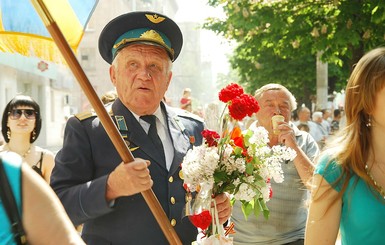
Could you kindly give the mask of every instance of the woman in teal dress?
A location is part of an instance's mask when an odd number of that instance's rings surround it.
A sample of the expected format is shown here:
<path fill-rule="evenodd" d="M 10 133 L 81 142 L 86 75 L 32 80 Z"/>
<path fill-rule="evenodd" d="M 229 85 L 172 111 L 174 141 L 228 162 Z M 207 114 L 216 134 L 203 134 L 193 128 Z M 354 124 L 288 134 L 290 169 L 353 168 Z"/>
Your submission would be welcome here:
<path fill-rule="evenodd" d="M 312 196 L 306 228 L 305 239 L 305 244 L 318 245 L 336 244 L 337 236 L 340 231 L 342 245 L 369 244 L 385 244 L 385 155 L 385 48 L 377 48 L 364 55 L 356 65 L 348 81 L 346 89 L 345 107 L 346 117 L 346 127 L 340 131 L 334 143 L 327 148 L 318 160 L 312 184 Z"/>
<path fill-rule="evenodd" d="M 48 244 L 63 245 L 85 245 L 85 244 L 69 219 L 60 201 L 47 183 L 25 163 L 22 162 L 22 158 L 14 152 L 4 152 L 0 154 L 0 161 L 4 170 L 5 175 L 8 181 L 13 195 L 15 199 L 17 209 L 29 244 L 50 245 Z M 4 204 L 5 200 L 0 197 L 0 245 L 14 245 L 18 244 L 13 233 L 12 226 Z M 0 186 L 0 188 L 4 188 L 4 186 Z"/>

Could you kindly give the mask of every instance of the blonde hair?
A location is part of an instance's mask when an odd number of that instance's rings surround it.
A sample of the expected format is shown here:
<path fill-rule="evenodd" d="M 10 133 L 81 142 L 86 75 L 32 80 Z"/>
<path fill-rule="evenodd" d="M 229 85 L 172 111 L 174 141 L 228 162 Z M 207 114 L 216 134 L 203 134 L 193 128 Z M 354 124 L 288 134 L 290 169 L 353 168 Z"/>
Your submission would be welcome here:
<path fill-rule="evenodd" d="M 370 153 L 374 154 L 370 139 L 371 137 L 371 128 L 367 125 L 370 119 L 370 116 L 376 106 L 375 101 L 377 93 L 385 86 L 385 48 L 378 48 L 369 52 L 362 57 L 356 65 L 348 81 L 346 88 L 345 106 L 346 126 L 338 135 L 334 143 L 331 147 L 333 153 L 331 159 L 336 161 L 342 168 L 342 174 L 335 184 L 343 181 L 342 189 L 336 199 L 341 197 L 346 189 L 348 183 L 351 177 L 350 171 L 352 171 L 361 178 L 374 189 L 375 185 L 366 172 L 365 167 Z"/>

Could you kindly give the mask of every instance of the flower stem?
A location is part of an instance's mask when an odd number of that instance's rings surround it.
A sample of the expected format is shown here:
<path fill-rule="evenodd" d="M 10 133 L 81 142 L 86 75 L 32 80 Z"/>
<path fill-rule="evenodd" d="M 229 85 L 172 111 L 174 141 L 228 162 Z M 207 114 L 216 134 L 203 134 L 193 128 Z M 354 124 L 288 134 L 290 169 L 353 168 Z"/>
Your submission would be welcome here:
<path fill-rule="evenodd" d="M 220 132 L 219 135 L 223 136 L 223 132 L 226 132 L 227 128 L 227 124 L 228 118 L 226 116 L 225 112 L 228 106 L 228 104 L 226 103 L 224 108 L 219 119 L 220 121 L 219 120 L 220 129 L 219 127 Z"/>

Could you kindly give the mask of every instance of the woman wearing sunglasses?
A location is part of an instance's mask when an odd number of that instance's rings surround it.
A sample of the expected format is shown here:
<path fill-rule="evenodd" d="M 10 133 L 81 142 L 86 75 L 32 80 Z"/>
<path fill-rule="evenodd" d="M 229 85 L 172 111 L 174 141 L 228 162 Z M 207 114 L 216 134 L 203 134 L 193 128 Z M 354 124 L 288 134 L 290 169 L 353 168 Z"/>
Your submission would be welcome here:
<path fill-rule="evenodd" d="M 4 110 L 2 120 L 2 129 L 1 127 L 2 134 L 6 143 L 0 147 L 0 152 L 9 151 L 19 154 L 23 159 L 29 165 L 49 183 L 50 177 L 54 163 L 54 156 L 52 152 L 37 146 L 33 144 L 39 135 L 41 129 L 42 123 L 39 105 L 29 96 L 23 95 L 18 95 L 9 102 Z"/>

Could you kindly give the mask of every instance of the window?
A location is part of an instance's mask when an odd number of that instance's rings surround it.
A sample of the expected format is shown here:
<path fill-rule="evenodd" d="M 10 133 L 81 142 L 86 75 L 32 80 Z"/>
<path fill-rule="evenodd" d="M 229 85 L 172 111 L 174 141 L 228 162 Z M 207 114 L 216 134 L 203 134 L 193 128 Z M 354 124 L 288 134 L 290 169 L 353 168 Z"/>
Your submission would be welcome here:
<path fill-rule="evenodd" d="M 80 55 L 80 63 L 84 70 L 85 69 L 90 70 L 94 70 L 95 68 L 95 48 L 82 48 L 79 53 Z"/>

